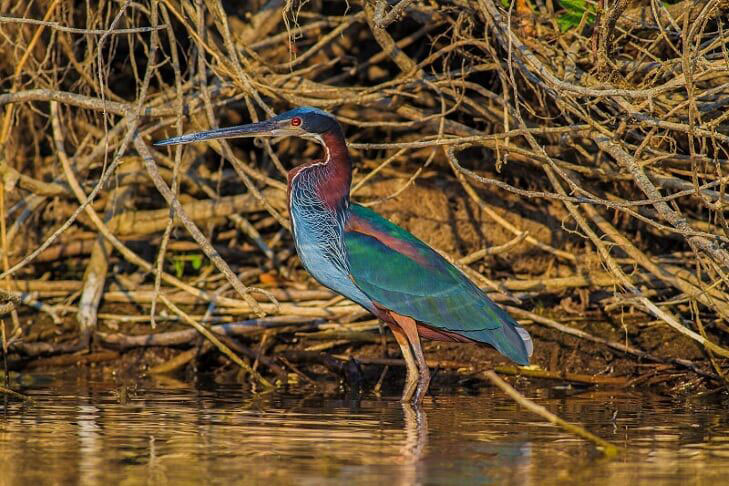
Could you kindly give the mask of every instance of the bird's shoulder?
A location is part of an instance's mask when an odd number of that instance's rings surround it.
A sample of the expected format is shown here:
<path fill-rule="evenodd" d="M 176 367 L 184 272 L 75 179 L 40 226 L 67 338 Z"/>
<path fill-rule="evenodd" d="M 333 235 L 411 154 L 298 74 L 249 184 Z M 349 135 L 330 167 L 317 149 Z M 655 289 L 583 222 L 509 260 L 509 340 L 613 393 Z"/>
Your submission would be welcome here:
<path fill-rule="evenodd" d="M 399 278 L 398 271 L 410 271 L 413 277 L 426 278 L 433 283 L 438 282 L 443 286 L 472 286 L 471 282 L 454 266 L 430 246 L 408 231 L 368 208 L 352 203 L 344 228 L 344 243 L 354 267 L 378 265 L 382 278 L 387 273 L 383 267 L 390 264 L 390 271 L 395 272 L 391 278 Z"/>
<path fill-rule="evenodd" d="M 345 234 L 365 236 L 375 240 L 380 244 L 398 253 L 408 257 L 425 266 L 432 266 L 434 259 L 443 259 L 440 255 L 424 242 L 405 229 L 388 220 L 369 208 L 356 204 L 351 204 L 349 212 L 344 228 Z"/>

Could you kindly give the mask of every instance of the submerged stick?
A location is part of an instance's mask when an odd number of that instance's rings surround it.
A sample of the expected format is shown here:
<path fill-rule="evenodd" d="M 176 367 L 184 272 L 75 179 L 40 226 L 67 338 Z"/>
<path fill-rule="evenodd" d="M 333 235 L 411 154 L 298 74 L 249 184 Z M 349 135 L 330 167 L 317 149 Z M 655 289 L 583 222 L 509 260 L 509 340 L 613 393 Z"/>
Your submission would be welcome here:
<path fill-rule="evenodd" d="M 15 391 L 9 388 L 3 387 L 5 386 L 0 386 L 0 394 L 6 394 L 25 401 L 33 401 L 33 399 L 28 396 Z"/>
<path fill-rule="evenodd" d="M 601 438 L 595 435 L 578 425 L 570 423 L 550 412 L 544 407 L 535 403 L 521 394 L 498 376 L 494 371 L 487 371 L 483 374 L 490 382 L 499 388 L 511 398 L 520 405 L 550 422 L 561 427 L 565 430 L 593 443 L 608 457 L 615 457 L 621 452 L 620 448 Z"/>

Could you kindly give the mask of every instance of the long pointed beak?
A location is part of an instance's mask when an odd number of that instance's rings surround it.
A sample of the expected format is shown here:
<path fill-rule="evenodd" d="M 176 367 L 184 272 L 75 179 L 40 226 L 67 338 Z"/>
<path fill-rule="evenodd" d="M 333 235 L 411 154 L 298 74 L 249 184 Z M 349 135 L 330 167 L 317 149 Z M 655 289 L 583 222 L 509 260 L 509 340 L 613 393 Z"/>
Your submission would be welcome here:
<path fill-rule="evenodd" d="M 225 138 L 235 138 L 265 136 L 274 136 L 278 127 L 276 123 L 270 120 L 257 123 L 221 128 L 182 135 L 155 142 L 154 146 L 163 146 L 185 144 L 207 140 Z"/>

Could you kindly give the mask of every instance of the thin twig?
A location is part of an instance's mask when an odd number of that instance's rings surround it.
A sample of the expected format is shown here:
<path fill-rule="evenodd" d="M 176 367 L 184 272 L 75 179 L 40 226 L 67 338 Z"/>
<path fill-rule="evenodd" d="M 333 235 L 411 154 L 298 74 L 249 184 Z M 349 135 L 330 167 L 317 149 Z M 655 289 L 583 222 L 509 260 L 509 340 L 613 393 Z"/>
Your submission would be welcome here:
<path fill-rule="evenodd" d="M 249 374 L 259 383 L 265 387 L 272 388 L 272 384 L 253 369 L 223 343 L 209 330 L 194 320 L 167 299 L 164 295 L 160 295 L 160 299 L 164 302 L 167 307 L 176 314 L 188 324 L 192 326 L 215 346 L 224 354 Z"/>
<path fill-rule="evenodd" d="M 565 430 L 593 443 L 608 457 L 615 457 L 621 452 L 620 448 L 591 433 L 582 427 L 568 422 L 527 398 L 520 393 L 499 377 L 492 371 L 487 371 L 482 374 L 490 381 L 521 406 L 541 417 L 551 423 L 559 426 Z"/>

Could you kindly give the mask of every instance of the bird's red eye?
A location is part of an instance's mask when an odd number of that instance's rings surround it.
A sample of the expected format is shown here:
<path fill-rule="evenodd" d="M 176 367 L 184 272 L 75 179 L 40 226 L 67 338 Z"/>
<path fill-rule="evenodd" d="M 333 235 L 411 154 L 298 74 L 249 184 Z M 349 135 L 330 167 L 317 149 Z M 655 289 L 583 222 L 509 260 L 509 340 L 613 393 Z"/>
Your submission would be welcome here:
<path fill-rule="evenodd" d="M 301 118 L 297 117 L 293 117 L 291 120 L 291 125 L 297 127 L 301 125 L 302 123 L 302 122 Z"/>

